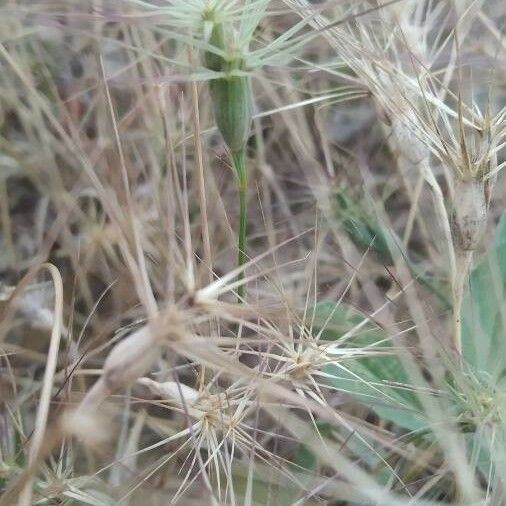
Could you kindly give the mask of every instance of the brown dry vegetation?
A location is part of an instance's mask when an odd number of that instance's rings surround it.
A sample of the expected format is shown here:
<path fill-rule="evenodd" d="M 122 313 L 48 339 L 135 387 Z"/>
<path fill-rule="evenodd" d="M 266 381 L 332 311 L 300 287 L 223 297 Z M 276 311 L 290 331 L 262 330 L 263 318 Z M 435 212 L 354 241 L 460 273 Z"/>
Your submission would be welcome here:
<path fill-rule="evenodd" d="M 506 70 L 504 27 L 506 11 L 501 0 L 304 1 L 229 0 L 153 1 L 128 0 L 44 1 L 0 0 L 0 505 L 181 505 L 506 504 L 506 402 L 503 377 L 506 336 L 506 245 L 504 165 Z M 204 52 L 245 58 L 238 74 L 250 83 L 253 120 L 245 152 L 247 177 L 247 265 L 237 267 L 239 216 L 237 181 L 229 150 L 215 122 L 209 81 L 228 78 L 205 65 Z M 213 46 L 209 31 L 220 22 L 233 34 L 251 22 L 251 33 L 242 47 Z"/>

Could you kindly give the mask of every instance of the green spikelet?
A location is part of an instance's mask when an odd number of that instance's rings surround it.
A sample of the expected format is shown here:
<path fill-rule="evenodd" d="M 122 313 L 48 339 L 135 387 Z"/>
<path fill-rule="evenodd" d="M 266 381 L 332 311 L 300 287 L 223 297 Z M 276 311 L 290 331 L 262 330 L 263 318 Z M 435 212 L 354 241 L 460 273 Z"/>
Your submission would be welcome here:
<path fill-rule="evenodd" d="M 203 58 L 205 66 L 211 70 L 222 73 L 223 76 L 210 81 L 209 86 L 216 124 L 230 152 L 233 166 L 237 175 L 240 211 L 240 216 L 238 246 L 238 265 L 242 266 L 246 261 L 247 189 L 247 174 L 245 160 L 247 142 L 251 131 L 252 115 L 250 79 L 247 75 L 237 75 L 246 70 L 243 57 L 233 51 L 234 43 L 228 43 L 224 24 L 216 20 L 212 11 L 206 23 L 212 27 L 209 38 L 209 43 L 217 51 L 206 51 Z M 245 298 L 245 284 L 238 286 L 239 302 Z M 244 271 L 238 276 L 243 280 Z"/>
<path fill-rule="evenodd" d="M 239 56 L 231 54 L 226 56 L 222 56 L 211 51 L 207 51 L 204 56 L 205 65 L 211 70 L 225 73 L 226 76 L 210 81 L 210 92 L 217 126 L 231 152 L 235 154 L 245 149 L 251 129 L 252 114 L 249 76 L 239 76 L 232 73 L 236 71 L 244 71 L 244 60 Z M 220 50 L 227 51 L 223 23 L 214 23 L 209 41 L 211 45 Z"/>
<path fill-rule="evenodd" d="M 240 76 L 231 76 L 211 81 L 210 86 L 210 91 L 212 99 L 216 123 L 222 135 L 225 142 L 232 153 L 237 153 L 245 149 L 248 138 L 250 134 L 252 117 L 250 101 L 250 93 L 249 78 Z"/>

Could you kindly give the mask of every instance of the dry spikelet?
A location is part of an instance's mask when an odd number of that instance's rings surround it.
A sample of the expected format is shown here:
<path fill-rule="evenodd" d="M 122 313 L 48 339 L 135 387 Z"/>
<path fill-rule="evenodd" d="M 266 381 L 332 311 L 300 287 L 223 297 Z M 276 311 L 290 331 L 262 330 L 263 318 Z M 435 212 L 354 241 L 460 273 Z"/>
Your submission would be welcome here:
<path fill-rule="evenodd" d="M 487 207 L 485 185 L 484 181 L 472 178 L 468 179 L 457 177 L 455 183 L 455 201 L 452 218 L 453 233 L 457 244 L 462 251 L 472 251 L 476 249 L 483 235 L 486 226 L 487 214 Z"/>
<path fill-rule="evenodd" d="M 144 375 L 150 368 L 159 354 L 160 344 L 155 334 L 148 324 L 128 336 L 114 347 L 108 356 L 104 364 L 103 371 L 103 379 L 109 391 L 115 391 L 120 388 L 128 386 L 134 382 L 138 377 Z"/>
<path fill-rule="evenodd" d="M 185 314 L 175 307 L 171 307 L 153 321 L 143 326 L 125 338 L 112 349 L 105 361 L 102 375 L 82 401 L 79 408 L 79 413 L 93 406 L 97 406 L 106 397 L 117 390 L 130 386 L 140 377 L 145 375 L 152 367 L 164 346 L 171 342 L 179 341 L 186 333 Z"/>
<path fill-rule="evenodd" d="M 142 327 L 124 339 L 114 347 L 105 361 L 103 369 L 103 378 L 109 390 L 114 391 L 119 388 L 129 386 L 148 371 L 159 356 L 162 347 L 168 343 L 180 340 L 186 334 L 185 315 L 175 307 L 171 306 L 154 321 Z"/>
<path fill-rule="evenodd" d="M 464 251 L 472 251 L 476 249 L 482 237 L 486 227 L 487 214 L 495 179 L 495 172 L 497 168 L 497 149 L 501 131 L 500 122 L 492 121 L 488 114 L 481 120 L 480 128 L 468 129 L 467 136 L 461 116 L 461 110 L 459 109 L 460 142 L 458 156 L 455 162 L 455 169 L 454 204 L 452 219 L 452 226 L 457 246 Z"/>

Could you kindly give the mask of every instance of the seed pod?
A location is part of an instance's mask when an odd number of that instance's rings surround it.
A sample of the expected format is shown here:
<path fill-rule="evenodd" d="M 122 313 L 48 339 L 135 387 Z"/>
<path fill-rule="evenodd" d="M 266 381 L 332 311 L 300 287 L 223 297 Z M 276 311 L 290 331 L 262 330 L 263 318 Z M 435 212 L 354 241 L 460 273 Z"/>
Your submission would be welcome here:
<path fill-rule="evenodd" d="M 114 392 L 120 388 L 128 386 L 132 383 L 139 377 L 144 375 L 151 367 L 160 354 L 160 346 L 157 338 L 152 329 L 149 325 L 145 325 L 138 330 L 134 332 L 117 344 L 112 350 L 105 361 L 103 368 L 103 379 L 109 391 Z"/>
<path fill-rule="evenodd" d="M 250 100 L 250 93 L 249 78 L 242 76 L 231 76 L 212 81 L 210 84 L 210 90 L 213 104 L 215 119 L 217 125 L 223 137 L 225 142 L 232 153 L 237 153 L 245 148 L 251 129 L 252 114 Z"/>
<path fill-rule="evenodd" d="M 222 72 L 228 75 L 210 81 L 210 92 L 217 126 L 231 152 L 236 153 L 244 150 L 251 130 L 252 114 L 249 76 L 234 76 L 231 72 L 244 70 L 244 62 L 241 57 L 233 54 L 224 57 L 208 50 L 204 55 L 204 63 L 208 69 L 218 72 Z M 223 24 L 215 23 L 210 36 L 210 44 L 220 50 L 227 51 Z"/>
<path fill-rule="evenodd" d="M 487 212 L 487 207 L 485 189 L 485 184 L 482 180 L 457 178 L 455 186 L 455 202 L 452 217 L 452 226 L 457 245 L 464 251 L 471 251 L 476 249 L 480 241 L 486 226 Z"/>

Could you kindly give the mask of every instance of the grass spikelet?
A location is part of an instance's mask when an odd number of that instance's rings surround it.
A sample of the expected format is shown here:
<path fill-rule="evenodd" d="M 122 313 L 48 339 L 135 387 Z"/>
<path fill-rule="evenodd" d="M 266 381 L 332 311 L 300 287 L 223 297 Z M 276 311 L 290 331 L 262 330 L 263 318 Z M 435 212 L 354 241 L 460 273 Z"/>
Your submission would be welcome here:
<path fill-rule="evenodd" d="M 252 116 L 252 102 L 250 78 L 245 72 L 245 65 L 241 51 L 249 48 L 240 47 L 230 32 L 234 28 L 214 19 L 214 12 L 210 10 L 209 17 L 203 22 L 212 25 L 209 41 L 213 48 L 223 52 L 222 56 L 208 50 L 204 55 L 204 60 L 206 67 L 215 72 L 219 72 L 225 76 L 210 80 L 209 88 L 216 124 L 230 152 L 233 167 L 236 175 L 239 198 L 239 225 L 238 266 L 242 267 L 246 260 L 247 193 L 248 183 L 246 164 L 246 152 L 247 142 L 251 132 Z M 238 288 L 239 301 L 245 297 L 245 283 Z M 239 278 L 244 279 L 244 271 Z"/>

